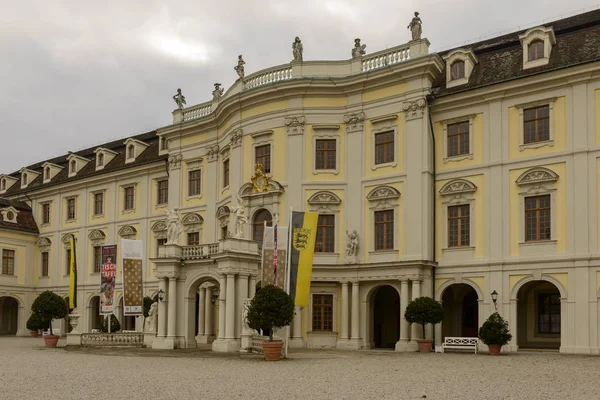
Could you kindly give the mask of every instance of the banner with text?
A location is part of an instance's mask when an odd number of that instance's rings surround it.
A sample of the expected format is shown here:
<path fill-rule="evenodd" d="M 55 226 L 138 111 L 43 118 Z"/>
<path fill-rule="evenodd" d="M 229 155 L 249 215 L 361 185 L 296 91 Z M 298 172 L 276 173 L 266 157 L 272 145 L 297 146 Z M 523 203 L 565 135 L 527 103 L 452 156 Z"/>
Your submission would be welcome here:
<path fill-rule="evenodd" d="M 277 283 L 274 282 L 275 277 L 274 270 L 274 227 L 265 227 L 263 238 L 261 272 L 261 286 L 274 285 L 280 288 L 284 288 L 284 283 L 286 275 L 287 253 L 288 229 L 287 227 L 278 227 L 277 232 L 277 254 L 278 258 L 277 275 Z"/>
<path fill-rule="evenodd" d="M 100 288 L 100 315 L 111 315 L 114 311 L 114 302 L 116 282 L 116 263 L 117 245 L 107 245 L 101 247 L 102 266 L 100 275 L 101 279 Z"/>
<path fill-rule="evenodd" d="M 121 239 L 121 247 L 122 261 L 121 259 L 123 282 L 123 316 L 134 316 L 143 315 L 143 244 L 141 240 L 133 240 Z"/>

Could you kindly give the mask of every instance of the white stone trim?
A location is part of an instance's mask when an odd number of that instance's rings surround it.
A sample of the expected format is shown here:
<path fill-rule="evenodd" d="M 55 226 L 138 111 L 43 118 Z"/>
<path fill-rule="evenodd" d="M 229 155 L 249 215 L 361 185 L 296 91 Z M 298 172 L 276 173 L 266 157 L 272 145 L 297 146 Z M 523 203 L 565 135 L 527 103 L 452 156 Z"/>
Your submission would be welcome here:
<path fill-rule="evenodd" d="M 4 222 L 8 222 L 16 224 L 17 223 L 17 219 L 19 212 L 15 207 L 10 206 L 0 210 L 0 214 L 2 215 L 3 219 Z M 8 213 L 12 213 L 13 217 L 14 218 L 8 218 Z"/>
<path fill-rule="evenodd" d="M 151 226 L 151 230 L 154 234 L 155 239 L 165 239 L 167 236 L 167 224 L 165 220 L 158 220 L 160 221 L 155 221 Z"/>
<path fill-rule="evenodd" d="M 159 136 L 159 141 L 158 146 L 159 148 L 158 153 L 159 155 L 163 155 L 168 154 L 168 140 L 163 136 Z M 163 147 L 163 143 L 165 143 L 166 144 L 164 150 Z"/>
<path fill-rule="evenodd" d="M 231 167 L 232 165 L 230 159 L 230 152 L 228 151 L 226 155 L 224 155 L 221 161 L 220 166 L 220 171 L 218 181 L 219 179 L 219 185 L 221 188 L 221 193 L 223 193 L 230 188 L 232 175 L 231 177 Z M 229 160 L 229 171 L 228 176 L 229 184 L 227 185 L 224 184 L 225 177 L 224 172 L 224 163 Z"/>
<path fill-rule="evenodd" d="M 92 248 L 93 247 L 95 247 L 103 245 L 105 243 L 106 237 L 105 233 L 102 230 L 96 229 L 92 230 L 88 235 L 89 240 L 90 239 Z"/>
<path fill-rule="evenodd" d="M 125 165 L 132 162 L 150 145 L 146 143 L 133 138 L 129 138 L 124 142 L 125 148 Z M 129 157 L 129 149 L 130 145 L 133 145 L 133 157 Z"/>
<path fill-rule="evenodd" d="M 465 252 L 469 249 L 474 250 L 475 246 L 473 242 L 475 238 L 475 225 L 476 220 L 475 215 L 475 200 L 472 193 L 465 192 L 451 196 L 446 196 L 442 202 L 443 208 L 443 246 L 442 250 L 444 253 L 451 252 Z M 462 246 L 450 247 L 449 245 L 448 228 L 448 208 L 454 206 L 460 206 L 463 205 L 469 205 L 469 246 Z M 474 251 L 471 251 L 470 258 L 474 257 Z"/>
<path fill-rule="evenodd" d="M 530 184 L 522 184 L 519 194 L 520 220 L 520 239 L 519 244 L 521 255 L 524 251 L 528 255 L 546 255 L 556 253 L 556 225 L 557 221 L 556 198 L 556 188 L 554 182 L 549 181 L 539 183 L 533 182 Z M 541 195 L 550 195 L 551 199 L 551 235 L 550 240 L 536 241 L 525 241 L 525 213 L 524 206 L 525 198 L 530 197 L 539 196 Z"/>
<path fill-rule="evenodd" d="M 310 212 L 315 212 L 321 215 L 334 215 L 334 252 L 314 252 L 315 264 L 337 264 L 340 250 L 338 244 L 340 217 L 339 218 L 341 200 L 338 196 L 331 192 L 325 191 L 320 191 L 313 194 L 307 201 L 311 207 L 310 208 Z"/>
<path fill-rule="evenodd" d="M 531 102 L 515 105 L 519 112 L 519 152 L 529 148 L 538 148 L 546 146 L 554 147 L 554 104 L 557 98 L 556 96 L 552 98 L 539 100 Z M 524 110 L 530 108 L 543 106 L 548 104 L 549 108 L 549 140 L 524 144 Z"/>
<path fill-rule="evenodd" d="M 336 284 L 311 284 L 308 313 L 309 315 L 309 325 L 307 331 L 310 332 L 322 332 L 337 333 L 337 286 Z M 313 295 L 324 295 L 333 295 L 333 301 L 332 310 L 333 316 L 332 331 L 313 331 Z"/>
<path fill-rule="evenodd" d="M 21 182 L 21 189 L 25 188 L 35 180 L 35 179 L 41 174 L 37 172 L 26 168 L 21 168 L 19 172 L 21 176 L 20 180 Z"/>
<path fill-rule="evenodd" d="M 190 167 L 186 170 L 185 179 L 185 187 L 186 199 L 200 199 L 203 197 L 203 193 L 204 179 L 205 179 L 203 171 L 204 168 L 199 163 L 198 166 Z M 190 181 L 189 174 L 194 171 L 200 171 L 200 193 L 194 195 L 190 195 L 189 188 L 189 179 Z"/>
<path fill-rule="evenodd" d="M 119 236 L 125 239 L 135 239 L 137 232 L 137 231 L 134 226 L 126 225 L 119 228 L 118 233 Z"/>
<path fill-rule="evenodd" d="M 556 43 L 554 32 L 552 27 L 538 26 L 540 27 L 535 27 L 528 30 L 519 36 L 522 45 L 523 61 L 523 69 L 527 69 L 547 65 L 551 54 L 552 48 Z M 541 40 L 544 44 L 544 57 L 536 60 L 528 61 L 528 47 L 534 40 Z"/>
<path fill-rule="evenodd" d="M 370 203 L 370 225 L 371 223 L 370 235 L 369 252 L 371 261 L 375 262 L 386 261 L 395 261 L 398 256 L 398 246 L 399 218 L 399 207 L 398 200 L 400 196 L 400 192 L 396 189 L 390 186 L 379 186 L 370 191 L 366 198 Z M 375 250 L 375 211 L 386 211 L 392 209 L 394 217 L 394 232 L 393 249 L 379 250 Z M 392 257 L 389 256 L 393 253 Z"/>
<path fill-rule="evenodd" d="M 274 164 L 273 165 L 274 159 L 274 141 L 271 134 L 265 134 L 253 139 L 252 148 L 252 153 L 253 167 L 256 163 L 256 148 L 261 146 L 268 145 L 270 146 L 269 156 L 270 162 L 270 172 L 263 171 L 267 174 L 271 174 L 274 172 L 272 171 Z"/>
<path fill-rule="evenodd" d="M 72 153 L 70 153 L 67 158 L 68 177 L 72 177 L 76 175 L 84 166 L 88 164 L 90 160 Z M 74 160 L 75 162 L 75 170 L 73 173 L 71 166 L 71 165 Z"/>
<path fill-rule="evenodd" d="M 450 88 L 462 85 L 468 83 L 469 79 L 474 67 L 478 61 L 472 50 L 461 49 L 454 50 L 444 57 L 444 61 L 446 62 L 446 87 Z M 462 78 L 452 80 L 451 67 L 456 61 L 464 61 L 464 68 L 465 76 Z"/>
<path fill-rule="evenodd" d="M 473 159 L 474 136 L 473 131 L 473 121 L 476 115 L 477 114 L 470 114 L 462 117 L 445 120 L 440 122 L 443 126 L 443 154 L 444 156 L 443 161 L 445 164 L 449 162 L 454 162 L 466 159 Z M 464 122 L 468 120 L 469 126 L 469 153 L 452 156 L 448 156 L 448 126 L 457 123 Z"/>
<path fill-rule="evenodd" d="M 52 200 L 45 200 L 47 201 L 40 202 L 39 205 L 39 210 L 40 216 L 39 220 L 40 222 L 39 226 L 42 227 L 46 227 L 51 225 L 52 219 Z M 43 213 L 43 209 L 46 204 L 50 207 L 49 210 L 49 221 L 46 223 L 42 222 L 44 221 Z"/>
<path fill-rule="evenodd" d="M 4 250 L 13 251 L 14 253 L 13 274 L 3 274 L 2 271 L 2 266 L 0 263 L 0 276 L 4 277 L 3 279 L 9 278 L 12 277 L 16 278 L 18 275 L 17 276 L 18 268 L 18 256 L 19 256 L 17 247 L 12 247 L 9 245 L 4 244 L 3 247 L 0 247 L 0 262 Z M 19 323 L 20 325 L 20 320 Z"/>
<path fill-rule="evenodd" d="M 373 123 L 373 128 L 370 134 L 371 136 L 371 170 L 375 170 L 379 168 L 390 167 L 388 166 L 394 167 L 397 165 L 398 159 L 398 129 L 396 124 L 390 124 L 390 122 L 394 120 L 386 119 L 388 120 L 384 120 L 385 124 L 377 124 L 377 128 Z M 380 133 L 391 132 L 389 131 L 393 131 L 394 143 L 394 158 L 392 162 L 384 163 L 380 164 L 376 164 L 376 150 L 375 136 Z"/>
<path fill-rule="evenodd" d="M 132 213 L 136 212 L 137 200 L 138 194 L 136 189 L 137 183 L 131 183 L 120 186 L 121 195 L 123 200 L 122 210 L 121 210 L 123 214 Z M 133 188 L 133 207 L 129 209 L 126 209 L 126 189 L 128 189 L 129 188 Z"/>
<path fill-rule="evenodd" d="M 312 171 L 312 175 L 325 174 L 332 174 L 336 175 L 339 173 L 340 157 L 340 144 L 339 125 L 314 125 L 312 126 L 314 133 L 312 140 L 312 154 L 313 156 L 311 161 Z M 316 169 L 316 144 L 317 140 L 335 140 L 336 146 L 336 152 L 335 169 Z"/>
<path fill-rule="evenodd" d="M 47 183 L 51 181 L 64 167 L 52 163 L 46 162 L 42 165 L 43 171 L 43 183 Z M 49 170 L 50 174 L 49 178 L 46 177 L 46 170 Z"/>
<path fill-rule="evenodd" d="M 77 201 L 78 195 L 71 195 L 73 196 L 64 197 L 65 203 L 65 221 L 68 222 L 72 222 L 77 220 L 78 210 L 78 206 Z M 68 204 L 71 199 L 75 200 L 75 205 L 74 210 L 75 208 L 74 216 L 73 218 L 69 218 L 69 209 Z"/>
<path fill-rule="evenodd" d="M 15 178 L 8 175 L 6 175 L 2 174 L 1 176 L 0 174 L 0 194 L 4 193 L 18 181 L 19 180 Z"/>

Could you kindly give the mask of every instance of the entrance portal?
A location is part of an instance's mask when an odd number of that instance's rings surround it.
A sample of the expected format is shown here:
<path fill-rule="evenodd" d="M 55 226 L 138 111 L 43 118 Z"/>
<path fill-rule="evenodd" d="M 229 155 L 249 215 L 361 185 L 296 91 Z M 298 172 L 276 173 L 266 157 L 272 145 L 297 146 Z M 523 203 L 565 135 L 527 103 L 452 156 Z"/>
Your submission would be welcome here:
<path fill-rule="evenodd" d="M 16 335 L 18 328 L 18 304 L 17 300 L 11 297 L 0 297 L 0 334 Z"/>
<path fill-rule="evenodd" d="M 444 310 L 444 318 L 442 322 L 442 337 L 477 337 L 479 325 L 478 310 L 478 297 L 476 291 L 469 285 L 462 283 L 460 284 L 454 284 L 448 287 L 444 292 L 442 298 L 442 303 Z"/>
<path fill-rule="evenodd" d="M 552 283 L 545 281 L 534 281 L 526 284 L 520 289 L 517 296 L 518 300 L 517 307 L 517 343 L 520 348 L 536 348 L 559 349 L 561 344 L 561 297 L 558 288 Z"/>
<path fill-rule="evenodd" d="M 100 313 L 100 296 L 93 296 L 90 302 L 90 329 L 94 329 L 101 330 L 102 327 L 103 317 Z"/>
<path fill-rule="evenodd" d="M 399 295 L 395 288 L 386 285 L 378 288 L 374 295 L 373 308 L 373 341 L 376 348 L 394 348 L 400 336 L 400 300 Z"/>

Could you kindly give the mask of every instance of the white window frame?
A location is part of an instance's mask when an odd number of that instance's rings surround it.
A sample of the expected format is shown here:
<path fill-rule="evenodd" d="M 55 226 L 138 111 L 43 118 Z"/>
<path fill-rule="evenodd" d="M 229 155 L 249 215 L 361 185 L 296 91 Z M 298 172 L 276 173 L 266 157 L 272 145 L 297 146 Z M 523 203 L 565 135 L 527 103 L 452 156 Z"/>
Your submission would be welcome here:
<path fill-rule="evenodd" d="M 137 149 L 135 144 L 130 142 L 130 143 L 127 144 L 125 150 L 126 154 L 126 158 L 125 163 L 129 163 L 135 161 L 137 154 Z M 130 158 L 129 152 L 129 149 L 132 148 L 133 148 L 133 154 Z"/>
<path fill-rule="evenodd" d="M 168 206 L 168 196 L 169 180 L 167 176 L 164 177 L 154 178 L 155 183 L 154 187 L 156 191 L 156 195 L 157 195 L 155 207 L 160 208 Z M 159 200 L 159 183 L 163 181 L 167 181 L 168 182 L 167 187 L 167 202 L 165 203 L 160 203 Z"/>
<path fill-rule="evenodd" d="M 476 115 L 477 114 L 471 114 L 465 116 L 444 120 L 439 122 L 443 125 L 443 149 L 444 155 L 443 160 L 444 164 L 451 162 L 455 162 L 463 160 L 468 159 L 472 160 L 474 156 L 473 151 L 474 142 L 473 121 Z M 448 126 L 457 123 L 464 122 L 469 121 L 469 153 L 453 156 L 448 157 Z"/>
<path fill-rule="evenodd" d="M 47 165 L 44 169 L 43 174 L 43 183 L 47 183 L 51 181 L 52 175 L 52 171 L 50 167 L 48 166 Z"/>
<path fill-rule="evenodd" d="M 0 181 L 0 193 L 4 193 L 7 189 L 7 182 L 6 178 L 3 177 Z"/>
<path fill-rule="evenodd" d="M 132 183 L 130 184 L 122 185 L 121 188 L 122 197 L 123 201 L 122 213 L 125 214 L 129 213 L 133 213 L 136 211 L 137 205 L 137 197 L 138 197 L 136 188 L 137 184 L 136 183 Z M 129 209 L 126 209 L 126 189 L 128 189 L 129 188 L 133 188 L 133 208 Z"/>
<path fill-rule="evenodd" d="M 313 125 L 312 127 L 314 134 L 312 138 L 313 153 L 312 166 L 312 175 L 327 174 L 339 175 L 340 155 L 340 142 L 339 125 Z M 316 169 L 316 155 L 317 150 L 316 148 L 317 140 L 335 140 L 336 146 L 336 152 L 335 169 Z"/>
<path fill-rule="evenodd" d="M 222 158 L 220 165 L 220 174 L 219 181 L 221 189 L 221 193 L 224 193 L 225 191 L 230 189 L 231 181 L 231 161 L 230 152 L 228 151 L 223 153 Z M 229 175 L 228 173 L 229 184 L 225 187 L 224 180 L 225 177 L 224 172 L 224 164 L 227 160 L 229 163 Z"/>
<path fill-rule="evenodd" d="M 40 218 L 41 224 L 40 222 L 40 227 L 46 227 L 51 225 L 52 219 L 52 201 L 50 200 L 48 201 L 44 201 L 39 203 L 40 207 Z M 44 220 L 44 205 L 48 205 L 49 207 L 49 220 L 47 223 L 43 222 Z"/>
<path fill-rule="evenodd" d="M 68 177 L 71 177 L 76 176 L 76 175 L 78 171 L 78 163 L 77 159 L 74 159 L 74 158 L 70 160 L 68 164 Z M 73 171 L 72 165 L 75 165 L 75 170 Z"/>
<path fill-rule="evenodd" d="M 106 205 L 107 207 L 106 200 L 107 196 L 106 195 L 106 189 L 102 189 L 100 190 L 91 191 L 90 193 L 92 197 L 92 218 L 95 219 L 99 218 L 103 218 L 106 213 Z M 95 195 L 98 194 L 102 194 L 103 196 L 103 209 L 101 214 L 95 214 Z"/>
<path fill-rule="evenodd" d="M 371 170 L 375 170 L 379 168 L 392 167 L 396 167 L 398 162 L 398 148 L 399 144 L 398 139 L 398 129 L 396 121 L 398 115 L 394 114 L 373 118 L 370 121 L 373 128 L 370 133 L 371 137 Z M 392 162 L 376 164 L 376 147 L 375 138 L 377 134 L 382 133 L 389 132 L 393 130 L 394 144 L 394 158 Z"/>
<path fill-rule="evenodd" d="M 39 278 L 42 279 L 47 279 L 50 277 L 50 273 L 51 267 L 50 269 L 51 261 L 51 251 L 50 246 L 46 247 L 40 247 L 39 253 L 40 259 L 40 271 Z M 43 275 L 43 258 L 42 254 L 47 252 L 48 256 L 48 273 L 47 275 Z"/>
<path fill-rule="evenodd" d="M 105 156 L 104 152 L 99 152 L 96 157 L 96 170 L 103 170 L 106 164 L 106 154 Z M 102 163 L 100 163 L 100 161 L 102 158 Z"/>
<path fill-rule="evenodd" d="M 78 210 L 77 209 L 77 195 L 73 196 L 71 196 L 65 197 L 65 222 L 69 223 L 71 222 L 75 222 L 77 219 Z M 74 206 L 75 211 L 74 214 L 75 214 L 73 218 L 69 218 L 69 200 L 74 200 L 75 208 Z"/>
<path fill-rule="evenodd" d="M 308 332 L 313 332 L 316 334 L 337 334 L 337 307 L 338 303 L 337 292 L 337 285 L 333 286 L 333 285 L 322 286 L 317 284 L 318 285 L 311 285 L 309 303 L 309 321 Z M 312 321 L 313 323 L 313 295 L 333 295 L 332 315 L 332 331 L 314 331 Z"/>
<path fill-rule="evenodd" d="M 476 229 L 475 201 L 474 194 L 477 188 L 473 183 L 465 179 L 458 178 L 450 181 L 443 185 L 439 192 L 442 197 L 443 229 L 443 244 L 442 249 L 444 261 L 451 262 L 455 262 L 469 260 L 475 257 L 475 239 Z M 448 226 L 448 208 L 452 206 L 459 206 L 461 205 L 469 205 L 469 212 L 470 214 L 469 225 L 470 241 L 469 246 L 449 247 Z"/>
<path fill-rule="evenodd" d="M 187 169 L 186 174 L 186 186 L 185 190 L 186 194 L 186 199 L 201 199 L 203 196 L 203 187 L 205 178 L 203 172 L 203 167 L 201 166 L 195 166 L 197 167 L 192 167 Z M 190 195 L 189 190 L 189 183 L 190 179 L 189 174 L 194 171 L 200 171 L 200 194 Z"/>
<path fill-rule="evenodd" d="M 371 261 L 376 262 L 389 261 L 393 261 L 397 260 L 398 254 L 399 210 L 399 205 L 400 191 L 390 186 L 383 185 L 375 187 L 366 197 L 370 204 L 369 211 L 371 229 L 370 230 L 369 256 Z M 387 211 L 392 209 L 394 217 L 394 234 L 393 249 L 381 250 L 375 250 L 375 211 Z M 390 258 L 391 255 L 395 255 L 393 259 Z"/>
<path fill-rule="evenodd" d="M 446 64 L 446 87 L 450 88 L 462 85 L 467 84 L 474 67 L 478 61 L 472 50 L 461 49 L 454 50 L 444 57 Z M 456 79 L 452 79 L 451 66 L 457 61 L 464 61 L 464 71 L 465 73 L 463 78 Z"/>
<path fill-rule="evenodd" d="M 169 154 L 168 153 L 168 141 L 163 136 L 159 136 L 159 155 Z M 164 143 L 164 147 L 163 149 L 163 145 Z"/>
<path fill-rule="evenodd" d="M 340 205 L 342 201 L 336 194 L 328 191 L 318 191 L 311 195 L 311 197 L 307 200 L 310 212 L 315 212 L 319 214 L 334 215 L 335 232 L 334 251 L 333 253 L 326 253 L 314 252 L 315 264 L 337 264 L 339 258 L 340 250 L 338 245 L 340 233 L 339 231 L 340 221 Z"/>
<path fill-rule="evenodd" d="M 519 151 L 523 151 L 526 149 L 533 149 L 546 146 L 553 147 L 554 145 L 554 105 L 558 97 L 551 97 L 553 98 L 544 99 L 521 104 L 515 105 L 519 112 Z M 549 140 L 524 144 L 524 110 L 527 109 L 541 106 L 548 105 L 549 107 Z"/>
<path fill-rule="evenodd" d="M 534 68 L 548 64 L 552 49 L 556 42 L 554 32 L 552 27 L 538 26 L 540 27 L 535 27 L 528 30 L 523 34 L 518 36 L 522 44 L 523 62 L 523 69 Z M 528 60 L 529 46 L 534 40 L 541 40 L 544 44 L 544 57 L 530 61 Z"/>

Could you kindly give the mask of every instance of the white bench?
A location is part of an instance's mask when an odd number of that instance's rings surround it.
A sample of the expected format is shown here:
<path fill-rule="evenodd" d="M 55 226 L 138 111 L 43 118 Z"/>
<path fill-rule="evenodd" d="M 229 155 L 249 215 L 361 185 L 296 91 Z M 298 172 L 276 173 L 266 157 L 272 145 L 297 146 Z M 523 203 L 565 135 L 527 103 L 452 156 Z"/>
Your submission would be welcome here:
<path fill-rule="evenodd" d="M 477 350 L 479 338 L 475 337 L 445 337 L 444 343 L 442 344 L 441 351 L 443 354 L 445 349 L 459 349 L 474 350 L 474 353 L 477 354 Z"/>

